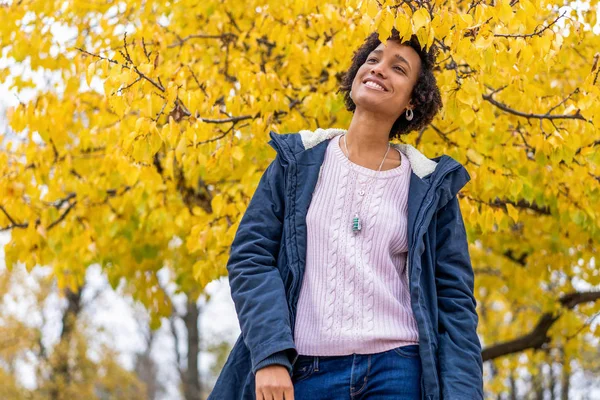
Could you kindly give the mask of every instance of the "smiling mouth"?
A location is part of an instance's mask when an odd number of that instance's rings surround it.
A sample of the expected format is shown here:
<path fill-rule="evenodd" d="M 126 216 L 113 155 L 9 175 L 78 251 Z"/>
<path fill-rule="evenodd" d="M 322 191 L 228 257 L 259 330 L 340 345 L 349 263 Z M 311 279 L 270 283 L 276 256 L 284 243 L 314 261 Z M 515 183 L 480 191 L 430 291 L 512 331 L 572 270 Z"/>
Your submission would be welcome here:
<path fill-rule="evenodd" d="M 363 85 L 370 89 L 375 90 L 382 92 L 387 92 L 387 90 L 377 87 L 371 85 L 373 85 L 372 83 L 368 84 L 367 85 L 368 81 L 367 83 L 363 83 Z"/>

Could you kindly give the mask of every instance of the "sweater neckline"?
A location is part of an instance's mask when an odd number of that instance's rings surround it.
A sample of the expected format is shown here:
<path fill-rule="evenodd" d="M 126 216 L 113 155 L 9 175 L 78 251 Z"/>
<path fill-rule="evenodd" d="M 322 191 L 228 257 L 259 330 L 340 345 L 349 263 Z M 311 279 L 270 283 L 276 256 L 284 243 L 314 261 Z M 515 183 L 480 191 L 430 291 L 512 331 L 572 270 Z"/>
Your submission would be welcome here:
<path fill-rule="evenodd" d="M 390 147 L 390 151 L 397 151 L 401 157 L 401 164 L 394 168 L 382 171 L 377 171 L 357 164 L 348 159 L 341 148 L 340 139 L 343 135 L 336 135 L 333 139 L 331 144 L 334 148 L 334 152 L 336 156 L 346 168 L 352 169 L 356 172 L 371 177 L 375 176 L 378 178 L 389 178 L 401 175 L 408 166 L 408 160 L 404 154 L 393 146 Z"/>

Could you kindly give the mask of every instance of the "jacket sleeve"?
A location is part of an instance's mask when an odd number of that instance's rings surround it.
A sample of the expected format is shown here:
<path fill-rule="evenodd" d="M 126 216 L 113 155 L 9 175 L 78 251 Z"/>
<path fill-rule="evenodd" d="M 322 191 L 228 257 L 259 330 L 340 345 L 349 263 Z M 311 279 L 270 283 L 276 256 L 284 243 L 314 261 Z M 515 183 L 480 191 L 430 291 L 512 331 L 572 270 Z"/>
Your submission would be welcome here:
<path fill-rule="evenodd" d="M 456 194 L 448 203 L 438 211 L 437 217 L 435 278 L 437 290 L 439 315 L 438 316 L 438 346 L 440 381 L 443 400 L 483 399 L 483 375 L 481 345 L 477 334 L 478 316 L 476 310 L 476 301 L 474 297 L 474 272 L 471 264 L 465 226 Z"/>
<path fill-rule="evenodd" d="M 250 353 L 252 371 L 254 375 L 258 369 L 271 363 L 280 363 L 291 369 L 291 363 L 286 363 L 283 357 L 277 357 L 284 354 L 293 359 L 296 353 L 292 334 L 284 284 L 276 265 L 282 233 L 284 216 L 284 177 L 281 157 L 277 155 L 264 172 L 237 229 L 230 251 L 227 267 L 231 292 L 244 341 Z"/>
<path fill-rule="evenodd" d="M 256 371 L 267 366 L 276 364 L 281 365 L 287 368 L 291 377 L 293 373 L 293 369 L 292 364 L 289 359 L 290 355 L 290 351 L 281 351 L 274 354 L 266 358 L 262 361 L 258 363 L 256 367 Z"/>

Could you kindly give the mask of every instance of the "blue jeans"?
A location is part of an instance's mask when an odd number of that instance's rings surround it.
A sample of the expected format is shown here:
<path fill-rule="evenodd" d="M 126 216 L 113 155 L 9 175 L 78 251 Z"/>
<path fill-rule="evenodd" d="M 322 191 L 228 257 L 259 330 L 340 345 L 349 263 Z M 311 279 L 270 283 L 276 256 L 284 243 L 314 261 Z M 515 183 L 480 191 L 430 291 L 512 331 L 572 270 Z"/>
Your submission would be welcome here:
<path fill-rule="evenodd" d="M 372 354 L 355 354 L 343 356 L 312 356 L 300 355 L 294 365 L 292 377 L 294 388 L 294 398 L 298 400 L 341 400 L 345 399 L 354 400 L 385 400 L 389 399 L 400 400 L 421 400 L 421 364 L 418 345 L 406 345 L 383 352 Z"/>

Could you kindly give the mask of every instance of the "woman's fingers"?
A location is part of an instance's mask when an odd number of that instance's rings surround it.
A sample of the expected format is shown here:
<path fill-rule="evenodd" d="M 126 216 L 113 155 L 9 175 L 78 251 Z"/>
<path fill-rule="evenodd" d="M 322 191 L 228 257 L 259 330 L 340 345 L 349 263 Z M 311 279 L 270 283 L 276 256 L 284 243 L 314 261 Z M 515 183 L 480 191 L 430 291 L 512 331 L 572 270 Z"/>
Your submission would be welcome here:
<path fill-rule="evenodd" d="M 293 399 L 293 385 L 287 368 L 281 365 L 274 364 L 260 369 L 256 373 L 255 384 L 256 389 L 255 391 L 257 400 L 289 400 Z"/>
<path fill-rule="evenodd" d="M 272 389 L 266 389 L 256 392 L 256 400 L 294 400 L 294 392 L 293 388 L 283 389 L 278 389 L 274 388 Z"/>

